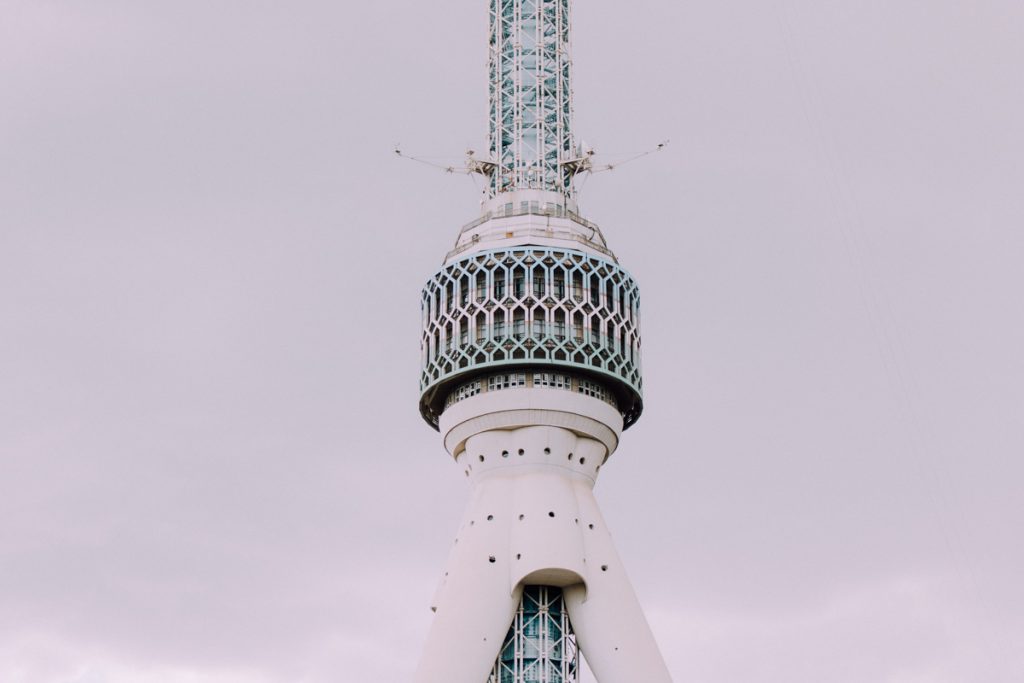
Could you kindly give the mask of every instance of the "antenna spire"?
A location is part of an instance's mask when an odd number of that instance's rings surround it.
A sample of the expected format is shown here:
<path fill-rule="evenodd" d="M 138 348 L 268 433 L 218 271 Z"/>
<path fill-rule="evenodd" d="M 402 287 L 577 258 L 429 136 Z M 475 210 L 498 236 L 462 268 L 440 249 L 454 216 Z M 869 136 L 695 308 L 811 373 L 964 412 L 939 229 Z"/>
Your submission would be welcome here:
<path fill-rule="evenodd" d="M 571 82 L 570 31 L 570 0 L 490 0 L 489 72 L 490 118 L 489 127 L 490 153 L 493 166 L 487 167 L 488 197 L 493 198 L 504 193 L 528 189 L 556 192 L 570 199 L 574 196 L 573 177 L 584 169 L 586 156 L 575 149 L 572 133 L 573 108 Z"/>

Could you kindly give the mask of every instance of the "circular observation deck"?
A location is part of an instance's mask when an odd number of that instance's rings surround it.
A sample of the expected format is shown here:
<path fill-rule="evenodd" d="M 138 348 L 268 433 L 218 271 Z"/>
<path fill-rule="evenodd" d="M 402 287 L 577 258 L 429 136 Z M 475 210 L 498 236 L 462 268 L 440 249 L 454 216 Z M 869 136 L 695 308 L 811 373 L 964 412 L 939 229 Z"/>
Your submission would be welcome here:
<path fill-rule="evenodd" d="M 472 252 L 443 266 L 428 282 L 422 292 L 421 387 L 420 413 L 436 429 L 441 414 L 460 395 L 510 386 L 555 386 L 603 398 L 620 411 L 626 429 L 637 420 L 642 410 L 638 287 L 630 275 L 611 260 L 570 248 L 525 245 Z"/>

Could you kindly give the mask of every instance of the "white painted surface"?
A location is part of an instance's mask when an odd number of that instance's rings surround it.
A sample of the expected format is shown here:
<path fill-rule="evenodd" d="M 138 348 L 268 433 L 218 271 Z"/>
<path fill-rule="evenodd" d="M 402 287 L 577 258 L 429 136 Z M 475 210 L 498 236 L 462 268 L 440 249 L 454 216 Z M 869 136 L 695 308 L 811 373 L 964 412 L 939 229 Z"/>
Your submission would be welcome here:
<path fill-rule="evenodd" d="M 599 228 L 593 223 L 586 224 L 566 216 L 544 215 L 540 212 L 495 217 L 462 229 L 454 248 L 446 257 L 445 264 L 458 261 L 474 253 L 499 246 L 503 248 L 526 245 L 572 249 L 617 262 L 613 252 L 609 248 Z"/>
<path fill-rule="evenodd" d="M 622 416 L 615 407 L 596 398 L 572 391 L 554 388 L 522 387 L 485 392 L 449 406 L 439 419 L 439 430 L 444 438 L 445 447 L 452 456 L 458 457 L 470 437 L 490 429 L 509 429 L 534 425 L 546 425 L 560 427 L 600 441 L 607 450 L 606 458 L 617 449 L 623 426 Z"/>
<path fill-rule="evenodd" d="M 568 210 L 575 212 L 580 211 L 574 197 L 566 196 L 562 193 L 535 189 L 516 189 L 512 191 L 504 192 L 495 197 L 483 199 L 480 203 L 482 213 L 498 211 L 505 205 L 509 203 L 518 204 L 522 202 L 537 202 L 543 204 L 555 204 L 564 206 Z"/>
<path fill-rule="evenodd" d="M 558 585 L 566 589 L 566 602 L 580 649 L 600 683 L 670 683 L 670 678 L 611 539 L 592 491 L 600 467 L 611 452 L 606 442 L 585 431 L 616 433 L 605 409 L 618 415 L 602 401 L 557 390 L 519 389 L 482 395 L 453 405 L 442 417 L 442 432 L 447 436 L 468 425 L 479 425 L 477 432 L 453 440 L 452 452 L 472 485 L 470 500 L 432 606 L 436 613 L 414 681 L 418 683 L 483 683 L 493 665 L 525 584 Z M 534 406 L 527 412 L 544 418 L 571 415 L 568 408 L 578 409 L 576 429 L 548 424 L 503 428 L 491 426 L 488 421 L 523 413 L 516 406 Z"/>

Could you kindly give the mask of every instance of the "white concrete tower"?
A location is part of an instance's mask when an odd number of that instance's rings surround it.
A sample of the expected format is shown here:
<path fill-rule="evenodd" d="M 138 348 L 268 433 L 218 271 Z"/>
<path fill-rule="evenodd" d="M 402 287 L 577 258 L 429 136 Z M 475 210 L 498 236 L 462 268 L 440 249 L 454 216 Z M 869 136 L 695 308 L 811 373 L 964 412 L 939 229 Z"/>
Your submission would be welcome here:
<path fill-rule="evenodd" d="M 471 487 L 470 500 L 432 606 L 436 614 L 415 676 L 415 683 L 571 683 L 578 678 L 577 646 L 600 683 L 670 683 L 670 678 L 592 493 L 596 478 L 618 446 L 621 433 L 638 419 L 642 409 L 638 287 L 621 267 L 597 226 L 578 215 L 573 182 L 575 175 L 589 169 L 589 158 L 573 144 L 569 22 L 570 0 L 490 0 L 490 159 L 472 159 L 473 168 L 488 179 L 481 217 L 464 227 L 442 267 L 424 287 L 420 413 L 442 435 L 445 446 Z"/>

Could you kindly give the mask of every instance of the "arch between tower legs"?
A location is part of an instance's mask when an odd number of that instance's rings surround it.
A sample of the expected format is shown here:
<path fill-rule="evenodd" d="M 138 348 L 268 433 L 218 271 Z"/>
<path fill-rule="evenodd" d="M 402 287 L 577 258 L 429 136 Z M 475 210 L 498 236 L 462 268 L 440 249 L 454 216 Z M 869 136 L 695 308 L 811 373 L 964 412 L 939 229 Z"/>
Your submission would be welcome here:
<path fill-rule="evenodd" d="M 622 416 L 595 398 L 524 388 L 471 399 L 447 409 L 440 422 L 447 446 L 471 485 L 471 497 L 432 606 L 436 614 L 415 683 L 484 683 L 494 667 L 526 586 L 553 586 L 563 588 L 565 605 L 581 651 L 600 683 L 670 683 L 667 670 L 621 563 L 592 491 L 599 470 L 617 445 Z"/>

